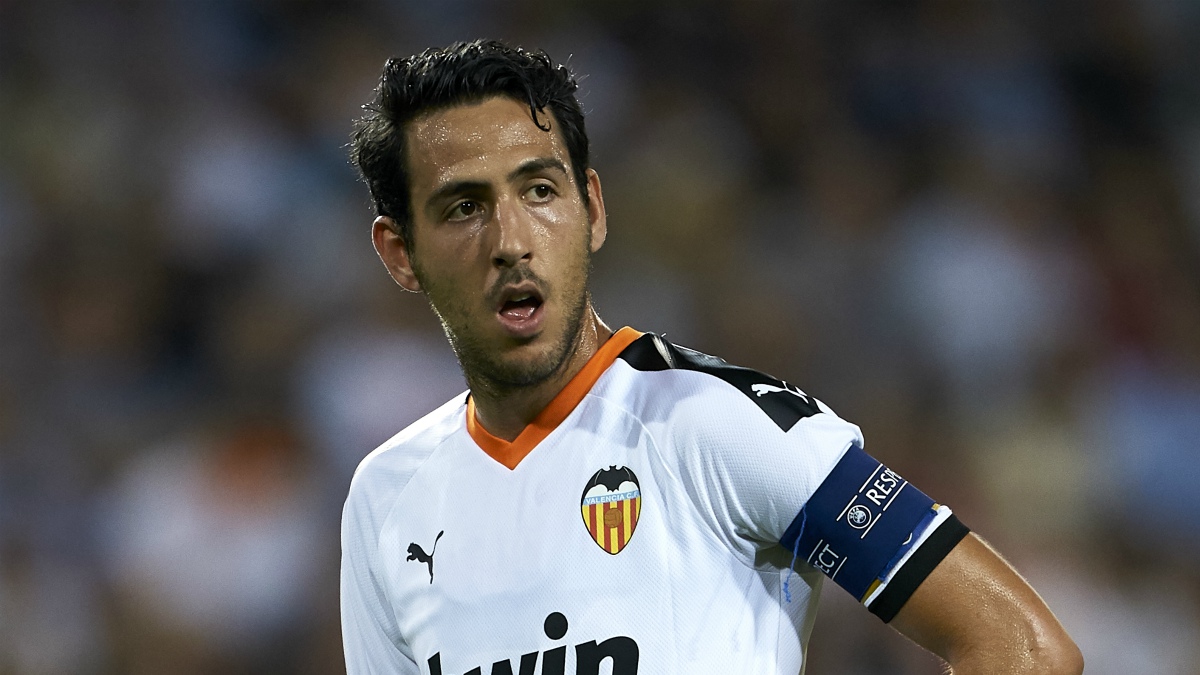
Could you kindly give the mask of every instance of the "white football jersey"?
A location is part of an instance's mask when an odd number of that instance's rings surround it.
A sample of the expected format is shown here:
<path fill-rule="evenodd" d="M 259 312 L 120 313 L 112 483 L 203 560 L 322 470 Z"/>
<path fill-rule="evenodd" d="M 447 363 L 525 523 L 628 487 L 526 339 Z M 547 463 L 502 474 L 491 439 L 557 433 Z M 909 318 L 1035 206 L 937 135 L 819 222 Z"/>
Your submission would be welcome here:
<path fill-rule="evenodd" d="M 888 621 L 925 576 L 967 532 L 949 512 L 863 452 L 860 430 L 793 385 L 669 343 L 660 337 L 624 328 L 611 337 L 547 408 L 511 444 L 491 435 L 477 423 L 469 396 L 459 396 L 401 432 L 363 460 L 352 482 L 343 516 L 341 590 L 343 635 L 348 674 L 525 675 L 802 672 L 822 577 L 830 576 Z"/>

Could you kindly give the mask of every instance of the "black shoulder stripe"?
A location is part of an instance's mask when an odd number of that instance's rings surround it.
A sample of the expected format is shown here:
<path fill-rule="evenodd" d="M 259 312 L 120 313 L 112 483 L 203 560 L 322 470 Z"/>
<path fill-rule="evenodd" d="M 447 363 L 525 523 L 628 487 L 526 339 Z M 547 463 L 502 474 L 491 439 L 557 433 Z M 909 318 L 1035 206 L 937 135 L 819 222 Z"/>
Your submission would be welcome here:
<path fill-rule="evenodd" d="M 748 397 L 784 431 L 791 429 L 799 420 L 822 412 L 815 399 L 792 385 L 752 369 L 732 365 L 719 358 L 689 349 L 676 346 L 659 336 L 647 333 L 628 346 L 619 356 L 635 369 L 650 372 L 675 368 L 706 373 L 727 382 Z"/>
<path fill-rule="evenodd" d="M 626 361 L 631 366 L 637 370 L 649 372 L 671 369 L 671 365 L 667 362 L 654 341 L 659 340 L 665 343 L 666 341 L 651 333 L 645 333 L 629 345 L 619 354 L 619 358 Z"/>
<path fill-rule="evenodd" d="M 886 623 L 891 621 L 929 574 L 970 531 L 957 517 L 952 514 L 921 545 L 903 565 L 880 595 L 871 605 L 870 610 Z"/>

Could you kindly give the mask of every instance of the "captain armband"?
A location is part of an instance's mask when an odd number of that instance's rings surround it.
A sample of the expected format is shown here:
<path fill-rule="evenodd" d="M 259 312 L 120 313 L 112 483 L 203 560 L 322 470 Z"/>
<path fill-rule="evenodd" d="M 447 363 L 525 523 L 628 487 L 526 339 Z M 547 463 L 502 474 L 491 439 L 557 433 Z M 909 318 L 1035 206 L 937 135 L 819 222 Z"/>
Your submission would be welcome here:
<path fill-rule="evenodd" d="M 969 532 L 946 506 L 939 505 L 903 478 L 853 444 L 786 530 L 780 543 L 800 560 L 821 571 L 863 603 L 884 621 L 890 621 L 920 584 L 954 546 Z"/>

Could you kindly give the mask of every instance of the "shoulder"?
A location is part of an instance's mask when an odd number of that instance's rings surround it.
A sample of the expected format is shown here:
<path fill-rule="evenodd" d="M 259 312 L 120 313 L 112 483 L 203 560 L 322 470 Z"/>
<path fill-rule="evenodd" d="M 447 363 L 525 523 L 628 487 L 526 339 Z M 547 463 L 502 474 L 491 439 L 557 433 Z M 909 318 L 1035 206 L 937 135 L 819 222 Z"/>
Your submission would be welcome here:
<path fill-rule="evenodd" d="M 463 428 L 466 396 L 464 392 L 412 424 L 379 446 L 360 462 L 352 478 L 346 503 L 346 516 L 353 511 L 373 513 L 377 516 L 384 514 L 404 490 L 412 477 L 446 439 Z"/>
<path fill-rule="evenodd" d="M 753 369 L 731 364 L 720 358 L 671 343 L 661 336 L 647 333 L 632 343 L 619 356 L 619 361 L 632 370 L 630 378 L 641 384 L 634 393 L 650 392 L 641 402 L 644 407 L 665 406 L 675 418 L 685 418 L 700 424 L 726 421 L 735 417 L 746 425 L 772 427 L 778 432 L 787 433 L 805 421 L 823 416 L 841 421 L 828 406 L 795 385 Z"/>
<path fill-rule="evenodd" d="M 666 471 L 676 479 L 714 532 L 745 560 L 753 562 L 757 544 L 778 542 L 788 525 L 849 449 L 864 444 L 858 427 L 838 417 L 829 407 L 793 384 L 752 369 L 730 364 L 722 359 L 672 344 L 658 335 L 646 334 L 630 345 L 618 358 L 621 375 L 613 378 L 605 394 L 619 400 L 644 422 Z"/>
<path fill-rule="evenodd" d="M 614 379 L 607 393 L 620 397 L 629 410 L 642 420 L 671 464 L 685 465 L 710 475 L 715 465 L 791 466 L 795 472 L 779 472 L 813 487 L 852 445 L 864 446 L 861 429 L 836 415 L 827 405 L 795 385 L 761 372 L 729 363 L 717 357 L 672 344 L 661 336 L 646 333 L 623 351 L 618 360 L 625 375 Z"/>

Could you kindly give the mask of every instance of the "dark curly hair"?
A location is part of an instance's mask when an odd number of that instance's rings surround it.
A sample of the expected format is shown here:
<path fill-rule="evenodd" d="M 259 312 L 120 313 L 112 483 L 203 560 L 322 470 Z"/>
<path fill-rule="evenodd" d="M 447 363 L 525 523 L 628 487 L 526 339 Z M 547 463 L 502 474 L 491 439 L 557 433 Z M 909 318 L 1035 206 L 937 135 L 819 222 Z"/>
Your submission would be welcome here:
<path fill-rule="evenodd" d="M 544 51 L 525 51 L 491 39 L 456 43 L 442 49 L 429 49 L 404 59 L 390 58 L 386 63 L 373 101 L 363 107 L 366 114 L 356 121 L 349 154 L 369 188 L 377 215 L 390 217 L 398 224 L 401 237 L 411 246 L 412 209 L 405 140 L 406 125 L 418 116 L 499 95 L 527 104 L 536 126 L 549 132 L 551 124 L 540 121 L 548 107 L 569 153 L 573 176 L 584 202 L 588 203 L 586 174 L 589 164 L 589 148 L 581 106 L 574 95 L 578 84 L 565 65 L 556 66 Z"/>

